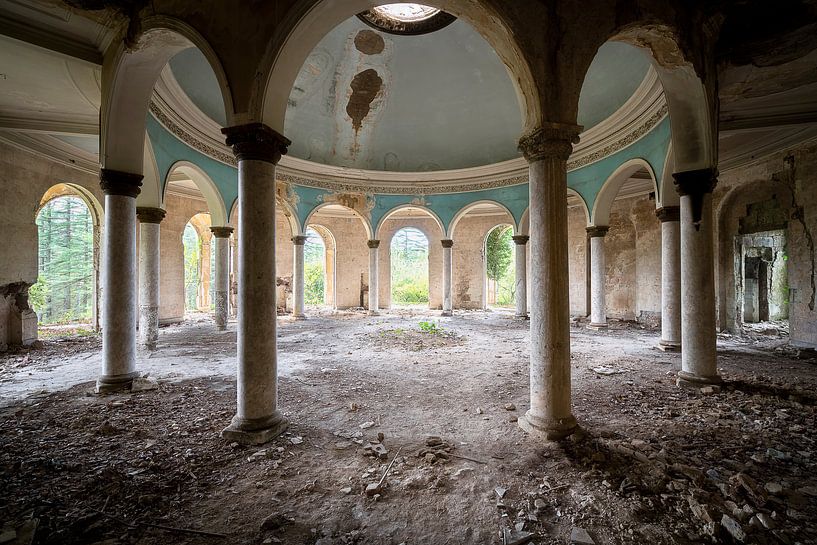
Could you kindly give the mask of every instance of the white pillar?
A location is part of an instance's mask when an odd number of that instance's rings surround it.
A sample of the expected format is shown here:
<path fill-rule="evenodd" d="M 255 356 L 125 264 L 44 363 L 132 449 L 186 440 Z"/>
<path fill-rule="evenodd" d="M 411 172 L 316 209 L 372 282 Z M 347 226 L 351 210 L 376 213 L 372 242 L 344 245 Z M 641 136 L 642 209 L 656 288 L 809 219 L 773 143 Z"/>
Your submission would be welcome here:
<path fill-rule="evenodd" d="M 275 250 L 275 204 L 276 194 L 275 167 L 290 141 L 260 122 L 246 125 L 225 128 L 221 131 L 227 135 L 227 145 L 232 147 L 238 161 L 239 242 L 237 356 L 237 409 L 231 423 L 221 434 L 225 439 L 245 444 L 259 444 L 269 441 L 284 431 L 289 423 L 277 408 L 277 332 Z"/>
<path fill-rule="evenodd" d="M 656 214 L 661 222 L 662 246 L 662 288 L 661 297 L 662 305 L 661 328 L 661 338 L 658 345 L 660 349 L 667 351 L 676 351 L 681 349 L 681 295 L 680 264 L 680 208 L 676 206 L 666 206 L 656 210 Z"/>
<path fill-rule="evenodd" d="M 229 310 L 229 257 L 230 237 L 234 229 L 229 226 L 214 226 L 209 229 L 213 232 L 214 242 L 215 273 L 214 284 L 214 319 L 218 330 L 223 331 L 227 329 Z"/>
<path fill-rule="evenodd" d="M 600 329 L 607 328 L 605 286 L 606 273 L 604 238 L 609 228 L 606 226 L 595 226 L 587 228 L 587 233 L 590 243 L 591 275 L 591 318 L 589 327 L 595 329 Z"/>
<path fill-rule="evenodd" d="M 530 237 L 526 235 L 514 235 L 512 238 L 515 244 L 515 291 L 514 295 L 516 308 L 515 317 L 522 319 L 528 319 L 527 304 L 527 280 L 526 275 L 527 269 L 526 246 Z"/>
<path fill-rule="evenodd" d="M 529 163 L 530 241 L 531 253 L 530 366 L 530 409 L 519 421 L 520 428 L 533 435 L 549 439 L 558 439 L 571 434 L 577 426 L 571 408 L 571 379 L 567 215 L 567 178 L 566 163 L 581 130 L 579 126 L 554 123 L 547 124 L 520 139 L 519 147 Z"/>
<path fill-rule="evenodd" d="M 369 281 L 368 294 L 369 304 L 368 315 L 377 315 L 379 310 L 379 253 L 378 251 L 380 240 L 368 240 L 367 244 L 369 248 Z"/>
<path fill-rule="evenodd" d="M 453 240 L 449 239 L 442 239 L 441 244 L 443 248 L 443 276 L 442 283 L 443 295 L 442 316 L 453 316 L 453 298 L 452 294 L 453 284 L 453 271 L 452 254 Z"/>
<path fill-rule="evenodd" d="M 139 282 L 139 345 L 148 350 L 155 350 L 158 338 L 160 291 L 160 223 L 166 214 L 162 208 L 144 207 L 137 207 L 136 212 L 140 227 L 139 242 L 138 274 Z"/>
<path fill-rule="evenodd" d="M 304 235 L 297 235 L 292 237 L 294 253 L 293 266 L 293 309 L 292 316 L 296 319 L 305 319 L 304 308 L 305 287 L 304 270 L 304 247 L 307 237 Z"/>
<path fill-rule="evenodd" d="M 714 282 L 712 192 L 717 182 L 717 172 L 712 168 L 673 174 L 680 195 L 681 314 L 682 369 L 679 373 L 678 383 L 682 386 L 697 386 L 721 382 L 717 368 L 715 316 L 716 304 Z"/>
<path fill-rule="evenodd" d="M 136 300 L 137 296 L 136 277 L 136 197 L 140 191 L 142 175 L 106 169 L 100 171 L 100 185 L 105 197 L 105 230 L 104 237 L 102 287 L 103 292 L 102 373 L 97 379 L 96 392 L 106 392 L 128 389 L 136 375 Z"/>

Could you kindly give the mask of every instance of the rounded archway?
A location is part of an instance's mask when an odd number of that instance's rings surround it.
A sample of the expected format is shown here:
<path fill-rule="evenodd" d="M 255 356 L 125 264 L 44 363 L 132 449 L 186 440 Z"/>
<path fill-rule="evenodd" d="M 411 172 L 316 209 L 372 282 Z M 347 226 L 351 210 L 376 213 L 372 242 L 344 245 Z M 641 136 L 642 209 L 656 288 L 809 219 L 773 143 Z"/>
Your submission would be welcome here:
<path fill-rule="evenodd" d="M 501 224 L 492 228 L 484 238 L 484 295 L 483 300 L 485 308 L 509 308 L 514 305 L 516 285 L 514 255 L 515 248 L 512 238 L 514 231 L 513 224 Z"/>
<path fill-rule="evenodd" d="M 424 233 L 415 227 L 402 227 L 392 235 L 389 245 L 390 273 L 390 299 L 392 307 L 410 307 L 428 304 L 430 299 L 429 294 L 429 241 Z"/>
<path fill-rule="evenodd" d="M 304 301 L 306 305 L 321 306 L 336 308 L 336 266 L 335 262 L 336 250 L 335 238 L 329 229 L 321 225 L 313 224 L 308 226 L 304 233 L 307 238 L 304 247 Z"/>

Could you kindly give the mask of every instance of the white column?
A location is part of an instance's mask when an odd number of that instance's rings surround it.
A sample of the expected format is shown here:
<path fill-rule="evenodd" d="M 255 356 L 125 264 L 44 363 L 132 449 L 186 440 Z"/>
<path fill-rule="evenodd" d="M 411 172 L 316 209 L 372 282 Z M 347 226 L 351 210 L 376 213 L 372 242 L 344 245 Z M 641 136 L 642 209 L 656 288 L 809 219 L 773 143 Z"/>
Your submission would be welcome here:
<path fill-rule="evenodd" d="M 237 356 L 237 409 L 231 423 L 221 434 L 225 439 L 245 444 L 259 444 L 269 441 L 284 431 L 289 423 L 277 408 L 277 331 L 275 253 L 275 201 L 276 197 L 275 166 L 290 142 L 277 132 L 259 123 L 222 129 L 238 160 L 239 242 Z"/>
<path fill-rule="evenodd" d="M 148 350 L 155 350 L 158 340 L 160 289 L 160 223 L 166 214 L 162 208 L 142 207 L 137 207 L 136 212 L 140 227 L 139 242 L 138 274 L 139 282 L 139 345 Z"/>
<path fill-rule="evenodd" d="M 304 235 L 297 235 L 292 237 L 294 253 L 293 266 L 293 309 L 292 316 L 296 319 L 305 319 L 304 308 L 305 287 L 304 282 L 304 247 L 307 237 Z"/>
<path fill-rule="evenodd" d="M 229 310 L 229 257 L 230 237 L 234 229 L 229 226 L 214 226 L 209 229 L 213 232 L 214 244 L 215 271 L 214 286 L 214 319 L 218 330 L 223 331 L 227 329 Z"/>
<path fill-rule="evenodd" d="M 530 409 L 519 421 L 520 428 L 533 435 L 549 439 L 558 439 L 571 434 L 577 426 L 571 408 L 571 392 L 567 210 L 567 180 L 566 163 L 581 130 L 580 126 L 549 123 L 520 139 L 519 146 L 529 164 L 529 179 L 531 270 L 530 355 Z"/>
<path fill-rule="evenodd" d="M 516 308 L 515 317 L 522 319 L 528 319 L 527 304 L 527 269 L 526 246 L 530 237 L 526 235 L 514 235 L 512 238 L 515 244 L 515 291 L 514 295 Z"/>
<path fill-rule="evenodd" d="M 714 282 L 712 192 L 717 182 L 715 169 L 704 169 L 673 174 L 680 195 L 681 316 L 682 369 L 679 373 L 678 383 L 682 386 L 696 386 L 721 382 L 717 368 L 715 316 L 716 304 Z"/>
<path fill-rule="evenodd" d="M 102 372 L 97 381 L 96 389 L 99 393 L 128 389 L 136 375 L 136 300 L 137 296 L 136 275 L 136 197 L 140 191 L 142 175 L 103 169 L 100 173 L 100 185 L 105 197 L 105 228 L 103 248 L 102 288 L 103 292 Z"/>
<path fill-rule="evenodd" d="M 589 327 L 595 329 L 600 329 L 607 328 L 605 286 L 606 273 L 604 238 L 609 228 L 610 227 L 604 226 L 587 227 L 587 233 L 590 243 L 591 273 L 591 319 Z"/>
<path fill-rule="evenodd" d="M 369 281 L 368 294 L 369 304 L 368 315 L 378 315 L 379 307 L 379 253 L 378 251 L 380 240 L 368 240 L 367 243 L 369 250 Z"/>
<path fill-rule="evenodd" d="M 680 208 L 676 206 L 666 206 L 655 211 L 661 223 L 662 245 L 662 288 L 661 297 L 662 305 L 661 328 L 661 338 L 658 345 L 660 349 L 668 351 L 676 351 L 681 349 L 681 300 L 680 259 Z"/>
<path fill-rule="evenodd" d="M 443 276 L 442 283 L 443 295 L 442 316 L 453 316 L 453 298 L 452 294 L 453 284 L 453 271 L 452 254 L 453 240 L 449 239 L 442 239 L 441 244 L 443 248 Z"/>

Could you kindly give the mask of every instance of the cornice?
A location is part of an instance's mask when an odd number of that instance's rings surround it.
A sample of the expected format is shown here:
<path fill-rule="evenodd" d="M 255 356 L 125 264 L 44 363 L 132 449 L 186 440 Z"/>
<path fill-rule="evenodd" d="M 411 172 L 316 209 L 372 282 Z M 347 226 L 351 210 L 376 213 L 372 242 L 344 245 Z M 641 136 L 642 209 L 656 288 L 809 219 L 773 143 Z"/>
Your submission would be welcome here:
<path fill-rule="evenodd" d="M 0 140 L 12 146 L 40 157 L 49 160 L 94 176 L 99 176 L 100 166 L 96 157 L 81 151 L 49 135 L 38 133 L 32 133 L 4 130 L 0 130 Z"/>

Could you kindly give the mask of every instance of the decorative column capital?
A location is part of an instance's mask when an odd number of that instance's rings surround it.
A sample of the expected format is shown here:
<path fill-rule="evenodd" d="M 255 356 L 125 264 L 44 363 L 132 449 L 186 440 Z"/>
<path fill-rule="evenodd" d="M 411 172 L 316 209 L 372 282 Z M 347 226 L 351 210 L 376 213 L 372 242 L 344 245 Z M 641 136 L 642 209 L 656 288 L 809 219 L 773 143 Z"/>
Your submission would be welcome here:
<path fill-rule="evenodd" d="M 368 240 L 367 242 L 367 246 L 371 249 L 375 249 L 379 247 L 380 241 L 381 240 Z"/>
<path fill-rule="evenodd" d="M 698 229 L 702 221 L 704 196 L 709 193 L 712 193 L 717 184 L 718 171 L 715 167 L 675 173 L 673 174 L 677 191 L 681 197 L 689 196 L 691 200 L 692 224 Z"/>
<path fill-rule="evenodd" d="M 455 242 L 451 239 L 441 239 L 441 244 L 443 248 L 452 248 Z"/>
<path fill-rule="evenodd" d="M 139 194 L 142 183 L 143 175 L 102 168 L 100 171 L 100 187 L 105 195 L 115 195 L 126 196 L 136 198 Z"/>
<path fill-rule="evenodd" d="M 160 224 L 167 212 L 164 209 L 155 207 L 136 207 L 136 214 L 137 218 L 140 223 L 145 223 Z"/>
<path fill-rule="evenodd" d="M 676 222 L 680 221 L 680 206 L 665 206 L 660 208 L 655 211 L 657 218 L 662 222 Z"/>
<path fill-rule="evenodd" d="M 512 239 L 515 244 L 520 245 L 526 245 L 530 238 L 529 235 L 512 235 Z"/>
<path fill-rule="evenodd" d="M 542 126 L 522 136 L 519 141 L 518 148 L 529 163 L 549 158 L 553 158 L 566 161 L 572 152 L 574 144 L 579 143 L 579 134 L 583 131 L 583 126 L 561 123 L 543 123 Z"/>
<path fill-rule="evenodd" d="M 233 227 L 227 226 L 211 226 L 210 230 L 215 238 L 228 238 L 234 231 Z"/>
<path fill-rule="evenodd" d="M 588 238 L 602 238 L 606 235 L 609 230 L 609 226 L 591 226 L 586 228 Z"/>
<path fill-rule="evenodd" d="M 286 154 L 291 141 L 279 133 L 263 123 L 250 123 L 248 124 L 222 128 L 222 132 L 226 137 L 226 144 L 231 147 L 238 161 L 249 160 L 257 160 L 277 164 L 282 155 Z"/>
<path fill-rule="evenodd" d="M 306 235 L 296 235 L 291 238 L 293 244 L 297 246 L 303 246 L 308 238 Z"/>

